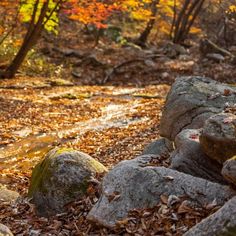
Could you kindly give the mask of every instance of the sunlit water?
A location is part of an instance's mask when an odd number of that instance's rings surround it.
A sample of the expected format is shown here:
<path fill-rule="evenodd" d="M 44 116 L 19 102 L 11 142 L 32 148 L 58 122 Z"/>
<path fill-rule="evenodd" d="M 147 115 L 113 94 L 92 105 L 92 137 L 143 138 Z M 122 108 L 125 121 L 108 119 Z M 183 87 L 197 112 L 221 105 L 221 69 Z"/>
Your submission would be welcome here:
<path fill-rule="evenodd" d="M 0 148 L 0 170 L 7 168 L 13 168 L 22 170 L 26 170 L 31 167 L 35 165 L 52 147 L 60 143 L 68 141 L 65 137 L 73 137 L 73 142 L 78 142 L 82 135 L 89 131 L 99 131 L 107 129 L 113 127 L 118 127 L 122 128 L 127 127 L 132 124 L 139 122 L 144 122 L 148 120 L 148 118 L 134 118 L 126 116 L 135 112 L 143 105 L 134 100 L 132 103 L 116 104 L 111 103 L 104 107 L 101 107 L 101 116 L 96 118 L 88 119 L 90 120 L 75 123 L 67 128 L 53 133 L 47 134 L 36 135 L 23 138 L 21 141 L 11 144 L 4 148 Z M 27 136 L 29 129 L 24 129 L 18 132 L 22 137 Z M 127 88 L 126 91 L 122 91 L 127 93 Z"/>

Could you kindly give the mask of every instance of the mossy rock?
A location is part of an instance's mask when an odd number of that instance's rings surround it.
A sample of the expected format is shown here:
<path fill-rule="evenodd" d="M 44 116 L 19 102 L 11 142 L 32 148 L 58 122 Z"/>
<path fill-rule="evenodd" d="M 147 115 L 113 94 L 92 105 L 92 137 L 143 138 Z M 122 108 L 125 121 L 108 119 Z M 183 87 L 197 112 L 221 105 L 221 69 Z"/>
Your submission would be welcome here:
<path fill-rule="evenodd" d="M 81 198 L 87 193 L 87 189 L 89 185 L 89 180 L 97 174 L 102 173 L 107 171 L 106 167 L 85 153 L 70 149 L 62 149 L 56 148 L 51 150 L 40 163 L 36 165 L 32 173 L 28 196 L 31 197 L 36 206 L 37 212 L 43 216 L 47 216 L 62 212 L 64 205 L 76 199 Z"/>
<path fill-rule="evenodd" d="M 74 84 L 70 81 L 63 79 L 57 78 L 59 79 L 48 80 L 50 81 L 48 81 L 51 86 L 73 86 Z"/>

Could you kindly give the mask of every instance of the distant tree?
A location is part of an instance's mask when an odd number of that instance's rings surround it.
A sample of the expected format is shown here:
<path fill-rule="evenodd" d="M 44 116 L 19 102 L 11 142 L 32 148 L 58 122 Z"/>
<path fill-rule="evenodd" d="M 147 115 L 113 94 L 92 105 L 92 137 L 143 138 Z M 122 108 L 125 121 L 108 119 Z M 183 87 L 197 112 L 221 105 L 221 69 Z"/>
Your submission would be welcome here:
<path fill-rule="evenodd" d="M 112 12 L 118 8 L 116 4 L 108 2 L 103 2 L 95 0 L 92 0 L 88 2 L 84 0 L 30 0 L 20 1 L 15 0 L 17 4 L 20 9 L 20 18 L 22 22 L 26 22 L 28 25 L 27 31 L 24 37 L 23 42 L 18 52 L 5 71 L 0 72 L 0 77 L 5 78 L 10 78 L 14 77 L 14 76 L 26 57 L 28 52 L 34 47 L 40 37 L 41 33 L 45 29 L 48 31 L 56 32 L 56 28 L 59 22 L 58 13 L 60 9 L 64 10 L 63 12 L 68 15 L 72 19 L 77 20 L 84 23 L 94 23 L 98 27 L 105 27 L 105 24 L 103 22 Z"/>
<path fill-rule="evenodd" d="M 151 3 L 151 8 L 150 6 L 151 12 L 151 16 L 146 25 L 146 27 L 142 33 L 140 35 L 137 41 L 137 44 L 141 46 L 144 46 L 146 44 L 149 34 L 150 36 L 151 30 L 152 30 L 156 20 L 157 8 L 158 10 L 157 5 L 159 4 L 160 0 L 153 0 Z"/>
<path fill-rule="evenodd" d="M 33 47 L 36 43 L 42 31 L 49 21 L 53 18 L 54 14 L 58 9 L 63 0 L 59 0 L 56 2 L 49 0 L 31 0 L 24 2 L 21 6 L 21 16 L 23 22 L 29 22 L 27 33 L 25 34 L 23 42 L 18 52 L 10 64 L 5 71 L 1 73 L 1 77 L 6 78 L 12 78 L 15 74 L 21 65 L 25 58 L 27 54 Z"/>
<path fill-rule="evenodd" d="M 205 1 L 206 0 L 185 0 L 176 18 L 174 18 L 174 24 L 173 22 L 174 31 L 173 42 L 176 43 L 180 43 L 184 41 L 187 37 L 189 33 L 191 28 L 200 12 Z"/>

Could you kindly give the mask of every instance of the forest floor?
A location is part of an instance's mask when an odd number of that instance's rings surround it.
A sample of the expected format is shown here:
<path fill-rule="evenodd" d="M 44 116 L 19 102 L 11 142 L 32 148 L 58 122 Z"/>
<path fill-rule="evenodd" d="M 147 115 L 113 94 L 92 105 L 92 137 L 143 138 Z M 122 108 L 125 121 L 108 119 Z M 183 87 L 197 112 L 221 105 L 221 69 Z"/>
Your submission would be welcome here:
<path fill-rule="evenodd" d="M 103 45 L 88 53 L 84 49 L 78 48 L 72 50 L 77 56 L 65 56 L 71 51 L 63 46 L 59 52 L 49 45 L 41 49 L 47 52 L 51 58 L 59 64 L 63 61 L 67 64 L 73 65 L 71 70 L 67 70 L 64 75 L 65 80 L 56 78 L 18 76 L 14 79 L 0 81 L 0 183 L 20 193 L 22 197 L 20 201 L 14 204 L 6 203 L 0 205 L 0 222 L 8 226 L 15 235 L 176 235 L 180 235 L 212 212 L 209 208 L 193 209 L 178 205 L 173 207 L 168 207 L 165 197 L 158 206 L 151 209 L 144 209 L 131 212 L 128 218 L 115 231 L 104 228 L 100 228 L 86 220 L 86 215 L 98 198 L 99 190 L 95 189 L 89 193 L 87 197 L 82 200 L 69 204 L 67 212 L 48 219 L 36 216 L 34 208 L 26 196 L 32 169 L 48 150 L 56 146 L 71 147 L 89 154 L 110 169 L 120 161 L 133 158 L 142 153 L 146 145 L 159 138 L 159 123 L 166 96 L 176 76 L 185 75 L 196 75 L 209 76 L 219 81 L 231 83 L 235 83 L 236 73 L 233 66 L 228 63 L 217 63 L 201 59 L 199 53 L 195 54 L 194 50 L 187 55 L 169 55 L 170 51 L 141 50 L 136 48 L 126 48 L 122 49 Z M 168 166 L 169 159 L 164 159 L 160 165 Z"/>

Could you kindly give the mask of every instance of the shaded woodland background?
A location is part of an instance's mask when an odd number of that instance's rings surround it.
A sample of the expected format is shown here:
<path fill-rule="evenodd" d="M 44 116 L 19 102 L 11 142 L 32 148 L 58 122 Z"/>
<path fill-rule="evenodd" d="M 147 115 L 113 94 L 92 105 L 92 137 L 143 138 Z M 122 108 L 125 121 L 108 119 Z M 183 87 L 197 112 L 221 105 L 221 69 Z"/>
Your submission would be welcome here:
<path fill-rule="evenodd" d="M 223 1 L 211 0 L 175 0 L 171 1 L 153 0 L 134 0 L 104 1 L 93 0 L 88 2 L 84 1 L 65 0 L 51 1 L 34 0 L 22 1 L 13 0 L 9 1 L 1 1 L 0 6 L 0 65 L 2 78 L 12 78 L 16 74 L 23 76 L 62 77 L 72 79 L 78 84 L 104 84 L 108 82 L 117 83 L 135 83 L 139 85 L 143 83 L 142 78 L 148 78 L 148 82 L 155 83 L 165 79 L 170 84 L 178 74 L 203 74 L 214 78 L 230 80 L 235 75 L 231 70 L 231 65 L 235 65 L 236 23 L 236 9 L 234 0 Z M 210 62 L 205 58 L 208 53 L 215 53 L 223 55 L 223 58 L 210 58 Z M 227 62 L 227 65 L 221 65 L 216 72 L 211 62 Z M 164 65 L 166 61 L 163 55 L 173 59 L 181 59 L 176 62 Z M 154 64 L 158 58 L 160 63 L 156 66 Z M 157 72 L 154 79 L 153 72 Z M 180 63 L 182 60 L 189 63 Z"/>

